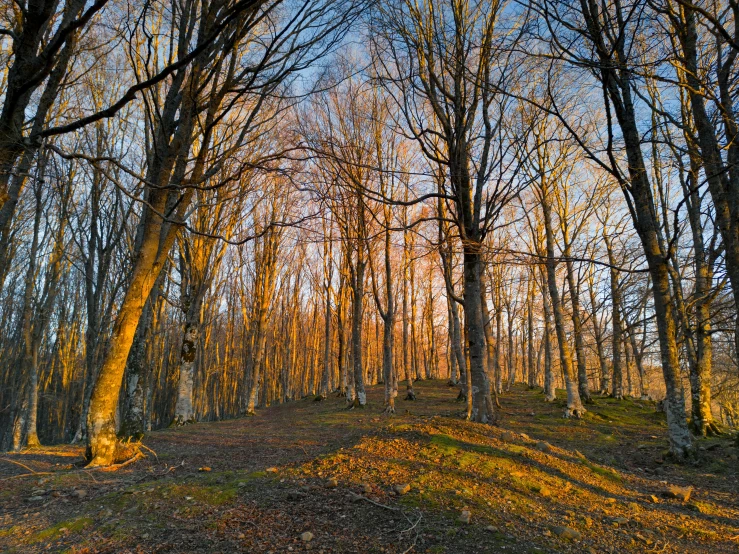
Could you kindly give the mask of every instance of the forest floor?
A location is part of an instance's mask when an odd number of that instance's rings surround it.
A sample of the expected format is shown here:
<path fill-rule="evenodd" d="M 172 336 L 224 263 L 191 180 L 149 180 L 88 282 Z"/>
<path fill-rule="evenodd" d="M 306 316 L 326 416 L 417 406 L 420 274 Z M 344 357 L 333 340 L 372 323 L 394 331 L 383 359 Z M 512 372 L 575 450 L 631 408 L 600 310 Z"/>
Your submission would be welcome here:
<path fill-rule="evenodd" d="M 333 397 L 319 403 L 310 398 L 261 410 L 256 417 L 193 425 L 154 432 L 144 440 L 148 457 L 112 473 L 74 467 L 84 452 L 77 446 L 55 446 L 0 456 L 0 552 L 121 552 L 272 553 L 312 551 L 318 553 L 474 553 L 633 552 L 726 553 L 739 551 L 739 452 L 728 437 L 699 440 L 699 464 L 675 465 L 668 460 L 665 421 L 650 402 L 598 398 L 581 421 L 562 419 L 563 401 L 546 404 L 541 393 L 519 385 L 501 398 L 503 421 L 496 427 L 462 421 L 462 405 L 455 401 L 455 390 L 436 380 L 416 383 L 417 401 L 398 400 L 398 415 L 382 416 L 382 386 L 370 387 L 366 409 L 346 411 L 344 399 Z M 690 499 L 670 498 L 669 487 L 679 496 L 690 486 Z"/>

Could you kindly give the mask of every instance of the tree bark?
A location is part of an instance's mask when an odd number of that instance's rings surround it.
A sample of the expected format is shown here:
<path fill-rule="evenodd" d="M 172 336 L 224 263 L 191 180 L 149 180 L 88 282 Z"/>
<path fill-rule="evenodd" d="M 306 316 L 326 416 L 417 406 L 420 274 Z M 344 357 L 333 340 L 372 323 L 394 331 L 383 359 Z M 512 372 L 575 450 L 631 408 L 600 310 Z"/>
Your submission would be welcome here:
<path fill-rule="evenodd" d="M 554 246 L 554 238 L 551 213 L 551 208 L 547 191 L 543 189 L 541 199 L 546 237 L 546 250 L 547 254 L 546 265 L 547 281 L 559 349 L 560 361 L 565 380 L 565 384 L 567 392 L 567 407 L 564 416 L 580 418 L 585 413 L 579 393 L 577 376 L 574 371 L 571 353 L 565 327 L 565 316 L 560 298 L 557 282 Z"/>

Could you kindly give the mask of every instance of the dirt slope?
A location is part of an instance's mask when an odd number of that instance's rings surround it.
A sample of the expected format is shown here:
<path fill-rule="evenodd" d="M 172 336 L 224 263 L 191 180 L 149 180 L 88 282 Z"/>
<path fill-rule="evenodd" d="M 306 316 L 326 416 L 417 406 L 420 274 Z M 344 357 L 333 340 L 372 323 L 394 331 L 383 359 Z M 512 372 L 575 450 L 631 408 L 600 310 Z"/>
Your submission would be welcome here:
<path fill-rule="evenodd" d="M 664 459 L 666 445 L 664 420 L 649 403 L 598 398 L 582 421 L 563 420 L 561 403 L 545 404 L 541 393 L 517 387 L 501 399 L 504 419 L 498 428 L 461 421 L 454 391 L 440 382 L 420 382 L 417 402 L 398 402 L 399 414 L 393 417 L 381 416 L 382 387 L 370 388 L 368 408 L 347 412 L 340 397 L 316 403 L 311 398 L 259 411 L 258 417 L 195 425 L 152 433 L 145 441 L 149 458 L 115 472 L 78 470 L 70 466 L 82 456 L 81 448 L 62 446 L 0 456 L 0 552 L 334 552 L 438 553 L 519 552 L 739 552 L 739 488 L 737 450 L 727 438 L 700 441 L 700 465 L 679 467 Z M 664 496 L 669 486 L 693 487 L 688 501 Z"/>

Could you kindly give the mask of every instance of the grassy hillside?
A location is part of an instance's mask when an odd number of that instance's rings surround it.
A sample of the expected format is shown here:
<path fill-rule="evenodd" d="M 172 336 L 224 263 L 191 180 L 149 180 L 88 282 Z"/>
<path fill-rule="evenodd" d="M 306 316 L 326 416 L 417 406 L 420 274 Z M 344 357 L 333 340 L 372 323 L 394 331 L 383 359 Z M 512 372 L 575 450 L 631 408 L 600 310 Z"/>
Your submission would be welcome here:
<path fill-rule="evenodd" d="M 581 422 L 562 419 L 563 404 L 544 404 L 542 394 L 519 386 L 502 398 L 503 421 L 498 428 L 462 421 L 454 392 L 441 382 L 420 382 L 417 402 L 398 402 L 399 414 L 393 417 L 381 416 L 381 387 L 371 388 L 366 410 L 345 411 L 343 399 L 331 398 L 321 403 L 308 399 L 260 411 L 257 417 L 156 432 L 146 439 L 148 458 L 114 472 L 79 470 L 70 465 L 82 456 L 81 448 L 61 446 L 1 457 L 0 478 L 0 550 L 12 552 L 375 552 L 481 553 L 486 552 L 736 552 L 739 548 L 739 489 L 737 451 L 728 437 L 700 441 L 700 464 L 678 467 L 666 459 L 665 422 L 650 403 L 599 398 Z M 689 499 L 673 498 L 686 493 L 691 486 Z"/>

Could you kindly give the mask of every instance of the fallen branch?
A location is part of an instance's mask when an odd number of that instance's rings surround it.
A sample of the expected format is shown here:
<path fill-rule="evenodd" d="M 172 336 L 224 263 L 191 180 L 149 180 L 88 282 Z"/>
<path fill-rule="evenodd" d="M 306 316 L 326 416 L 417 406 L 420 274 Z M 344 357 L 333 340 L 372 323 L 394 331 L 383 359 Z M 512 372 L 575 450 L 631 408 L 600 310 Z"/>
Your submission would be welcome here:
<path fill-rule="evenodd" d="M 145 456 L 141 451 L 137 451 L 132 457 L 125 461 L 121 463 L 108 466 L 103 466 L 89 469 L 84 471 L 90 472 L 94 471 L 111 472 L 116 471 L 122 468 L 134 463 L 140 459 L 144 458 Z"/>
<path fill-rule="evenodd" d="M 28 473 L 15 475 L 7 477 L 1 478 L 0 481 L 3 481 L 17 478 L 28 477 L 32 477 L 42 475 L 51 475 L 54 473 L 52 472 L 36 472 L 32 473 Z"/>
<path fill-rule="evenodd" d="M 155 451 L 142 443 L 139 443 L 139 447 L 143 448 L 152 453 L 154 456 L 158 464 L 158 461 L 159 463 L 158 457 Z"/>
<path fill-rule="evenodd" d="M 350 491 L 350 494 L 357 500 L 363 500 L 368 502 L 376 506 L 392 511 L 401 511 L 399 508 L 388 506 L 372 500 L 364 496 L 355 493 Z"/>
<path fill-rule="evenodd" d="M 0 458 L 0 460 L 15 464 L 24 468 L 31 472 L 31 474 L 41 474 L 28 466 L 19 462 L 14 461 L 6 458 Z"/>

